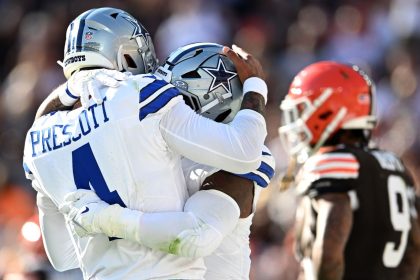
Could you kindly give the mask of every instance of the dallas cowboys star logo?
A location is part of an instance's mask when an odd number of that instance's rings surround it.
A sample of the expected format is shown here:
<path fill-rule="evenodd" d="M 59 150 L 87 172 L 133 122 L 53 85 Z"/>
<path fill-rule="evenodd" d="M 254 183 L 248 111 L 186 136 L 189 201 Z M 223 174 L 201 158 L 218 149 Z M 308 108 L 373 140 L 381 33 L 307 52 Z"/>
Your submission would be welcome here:
<path fill-rule="evenodd" d="M 225 65 L 222 59 L 220 58 L 219 57 L 217 68 L 207 68 L 203 67 L 202 69 L 212 76 L 212 83 L 209 90 L 210 92 L 220 86 L 221 86 L 229 93 L 231 93 L 231 87 L 230 83 L 231 79 L 232 79 L 237 76 L 237 73 L 227 70 Z"/>
<path fill-rule="evenodd" d="M 134 26 L 133 34 L 132 35 L 131 39 L 132 39 L 143 34 L 141 32 L 141 28 L 140 26 L 136 20 L 130 17 L 123 16 L 124 19 L 128 21 L 128 22 Z"/>

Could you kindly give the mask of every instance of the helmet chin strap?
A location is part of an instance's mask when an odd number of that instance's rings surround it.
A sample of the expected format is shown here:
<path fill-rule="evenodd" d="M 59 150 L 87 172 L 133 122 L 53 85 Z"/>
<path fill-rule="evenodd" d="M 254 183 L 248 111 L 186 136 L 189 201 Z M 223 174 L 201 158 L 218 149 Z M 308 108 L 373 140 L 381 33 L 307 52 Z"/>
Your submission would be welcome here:
<path fill-rule="evenodd" d="M 347 108 L 343 107 L 342 107 L 336 115 L 330 124 L 328 125 L 318 141 L 314 147 L 311 152 L 311 154 L 315 153 L 325 142 L 330 136 L 332 132 L 336 129 L 338 125 L 343 119 L 347 113 Z"/>

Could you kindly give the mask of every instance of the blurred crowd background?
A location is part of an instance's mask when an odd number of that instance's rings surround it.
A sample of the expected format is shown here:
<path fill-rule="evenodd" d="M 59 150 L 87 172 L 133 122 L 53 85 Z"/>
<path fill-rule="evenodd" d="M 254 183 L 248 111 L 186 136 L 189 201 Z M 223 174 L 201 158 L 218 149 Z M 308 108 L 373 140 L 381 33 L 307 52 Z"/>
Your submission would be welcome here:
<path fill-rule="evenodd" d="M 80 272 L 57 273 L 50 267 L 43 250 L 38 226 L 34 192 L 24 176 L 21 162 L 25 135 L 33 120 L 36 109 L 45 97 L 57 86 L 65 81 L 62 70 L 55 61 L 62 59 L 66 28 L 72 19 L 87 9 L 104 6 L 122 8 L 136 17 L 152 34 L 161 62 L 173 50 L 182 45 L 193 42 L 208 41 L 229 45 L 235 43 L 260 58 L 267 74 L 269 97 L 267 119 L 269 134 L 266 142 L 275 155 L 277 164 L 277 177 L 267 190 L 263 192 L 254 222 L 251 241 L 253 262 L 251 276 L 253 280 L 296 279 L 298 267 L 293 254 L 293 226 L 296 198 L 293 189 L 280 194 L 276 182 L 286 168 L 287 158 L 278 138 L 278 128 L 281 122 L 279 106 L 294 75 L 306 65 L 319 60 L 333 60 L 357 64 L 374 79 L 377 90 L 377 106 L 380 122 L 375 134 L 378 145 L 401 155 L 416 177 L 420 175 L 420 53 L 420 0 L 317 0 L 202 0 L 134 0 L 116 1 L 30 0 L 0 0 L 0 209 L 0 279 L 81 279 Z"/>

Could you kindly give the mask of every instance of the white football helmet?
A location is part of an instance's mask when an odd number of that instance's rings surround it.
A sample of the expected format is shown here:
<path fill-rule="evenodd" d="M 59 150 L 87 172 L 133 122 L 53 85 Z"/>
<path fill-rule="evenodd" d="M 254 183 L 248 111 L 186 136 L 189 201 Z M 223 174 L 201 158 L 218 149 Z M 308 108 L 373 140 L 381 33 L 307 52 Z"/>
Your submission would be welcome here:
<path fill-rule="evenodd" d="M 183 95 L 186 103 L 199 113 L 204 116 L 219 122 L 230 122 L 239 110 L 242 102 L 242 86 L 233 64 L 222 52 L 222 45 L 211 43 L 194 43 L 180 48 L 169 55 L 164 64 L 156 70 L 155 74 L 177 87 Z"/>
<path fill-rule="evenodd" d="M 126 12 L 122 10 L 113 8 L 99 8 L 89 10 L 78 16 L 69 26 L 67 30 L 64 52 L 64 58 L 62 65 L 64 71 L 64 75 L 68 78 L 76 71 L 81 69 L 98 68 L 104 68 L 131 72 L 135 74 L 149 73 L 155 70 L 157 63 L 154 47 L 149 33 L 136 19 Z"/>

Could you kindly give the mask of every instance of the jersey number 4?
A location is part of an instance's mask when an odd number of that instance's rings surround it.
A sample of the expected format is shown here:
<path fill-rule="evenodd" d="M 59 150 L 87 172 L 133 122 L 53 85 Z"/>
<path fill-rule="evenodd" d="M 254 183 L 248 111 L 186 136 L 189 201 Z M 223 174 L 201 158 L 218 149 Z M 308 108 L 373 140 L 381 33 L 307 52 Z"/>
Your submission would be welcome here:
<path fill-rule="evenodd" d="M 397 248 L 395 242 L 387 242 L 383 254 L 383 262 L 386 267 L 397 267 L 401 261 L 406 249 L 409 231 L 411 227 L 410 220 L 410 213 L 409 204 L 407 196 L 407 188 L 405 183 L 401 177 L 392 174 L 388 179 L 388 194 L 390 210 L 391 223 L 395 231 L 401 231 L 401 239 Z"/>
<path fill-rule="evenodd" d="M 127 207 L 126 206 L 119 195 L 115 190 L 111 192 L 102 174 L 98 164 L 94 156 L 93 152 L 89 143 L 88 143 L 72 151 L 72 163 L 74 180 L 75 184 L 78 189 L 85 189 L 89 190 L 91 186 L 98 196 L 102 200 L 110 204 L 118 204 L 123 207 Z"/>

